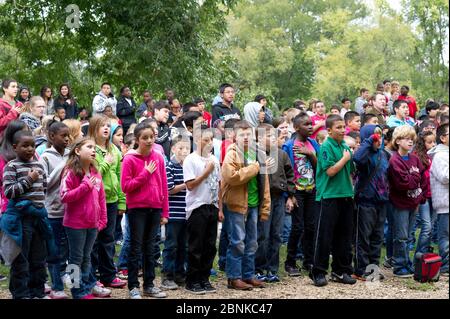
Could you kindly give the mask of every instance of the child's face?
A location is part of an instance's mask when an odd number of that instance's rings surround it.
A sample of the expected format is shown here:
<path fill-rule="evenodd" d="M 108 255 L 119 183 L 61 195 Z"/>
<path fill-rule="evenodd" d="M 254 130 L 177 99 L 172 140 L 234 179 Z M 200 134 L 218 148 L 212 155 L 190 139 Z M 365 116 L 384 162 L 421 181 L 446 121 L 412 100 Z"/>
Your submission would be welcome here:
<path fill-rule="evenodd" d="M 340 113 L 338 109 L 331 109 L 330 113 L 336 115 L 340 115 Z"/>
<path fill-rule="evenodd" d="M 437 109 L 433 109 L 431 110 L 430 110 L 429 114 L 428 114 L 430 118 L 436 118 L 437 113 L 438 111 Z"/>
<path fill-rule="evenodd" d="M 247 128 L 249 129 L 238 129 L 235 134 L 236 136 L 235 135 L 236 142 L 239 147 L 243 147 L 244 149 L 248 148 L 250 142 L 253 137 L 253 133 L 251 128 Z"/>
<path fill-rule="evenodd" d="M 203 112 L 205 108 L 205 102 L 199 102 L 197 105 L 199 112 Z"/>
<path fill-rule="evenodd" d="M 202 132 L 202 134 L 199 134 L 199 136 L 197 140 L 197 145 L 200 149 L 202 155 L 205 156 L 206 156 L 211 153 L 211 151 L 213 147 L 213 136 L 212 132 Z"/>
<path fill-rule="evenodd" d="M 122 128 L 118 128 L 113 136 L 112 140 L 114 145 L 119 146 L 123 143 L 123 130 Z"/>
<path fill-rule="evenodd" d="M 427 151 L 428 151 L 433 148 L 436 144 L 436 140 L 435 135 L 428 135 L 425 139 L 425 147 Z"/>
<path fill-rule="evenodd" d="M 442 144 L 447 145 L 445 146 L 449 146 L 449 130 L 447 129 L 446 133 L 440 137 Z"/>
<path fill-rule="evenodd" d="M 23 90 L 22 90 L 20 94 L 22 99 L 26 100 L 27 98 L 28 100 L 29 95 L 29 91 L 25 89 Z"/>
<path fill-rule="evenodd" d="M 66 115 L 65 109 L 61 108 L 62 109 L 58 109 L 56 113 L 58 117 L 59 117 L 61 121 L 65 119 Z"/>
<path fill-rule="evenodd" d="M 81 119 L 85 119 L 87 116 L 87 110 L 83 109 L 85 110 L 82 110 L 79 114 L 79 115 Z"/>
<path fill-rule="evenodd" d="M 13 144 L 13 148 L 18 158 L 23 161 L 26 162 L 30 161 L 33 157 L 35 153 L 35 142 L 33 137 L 31 136 L 22 136 L 18 142 L 17 144 Z"/>
<path fill-rule="evenodd" d="M 110 122 L 105 122 L 104 124 L 98 127 L 97 133 L 97 137 L 99 137 L 105 140 L 109 138 L 110 136 L 110 132 L 111 126 Z"/>
<path fill-rule="evenodd" d="M 344 139 L 345 133 L 345 124 L 343 120 L 338 120 L 333 123 L 332 127 L 327 129 L 329 136 L 338 142 L 340 142 Z"/>
<path fill-rule="evenodd" d="M 90 140 L 89 140 L 78 149 L 75 150 L 76 154 L 80 157 L 80 161 L 86 163 L 88 162 L 93 163 L 95 160 L 96 153 L 95 152 L 95 142 Z"/>
<path fill-rule="evenodd" d="M 407 104 L 406 103 L 402 103 L 396 110 L 396 114 L 401 118 L 406 118 L 409 114 L 409 109 Z"/>
<path fill-rule="evenodd" d="M 175 156 L 175 157 L 178 162 L 182 163 L 187 156 L 190 152 L 190 143 L 187 141 L 179 141 L 179 142 L 175 144 L 172 148 L 172 152 Z"/>
<path fill-rule="evenodd" d="M 277 145 L 277 138 L 275 133 L 274 130 L 270 130 L 265 132 L 266 133 L 263 137 L 262 141 L 261 141 L 264 145 L 265 146 L 265 150 L 268 151 L 275 145 Z"/>
<path fill-rule="evenodd" d="M 378 124 L 378 119 L 377 117 L 373 117 L 369 119 L 366 123 L 366 125 L 372 124 L 373 125 L 378 125 L 379 123 Z"/>
<path fill-rule="evenodd" d="M 353 131 L 359 131 L 361 126 L 361 120 L 360 116 L 355 116 L 350 122 L 349 120 L 348 127 Z"/>
<path fill-rule="evenodd" d="M 356 146 L 356 142 L 355 139 L 354 139 L 350 137 L 346 137 L 344 138 L 345 142 L 352 151 L 354 154 Z"/>
<path fill-rule="evenodd" d="M 263 109 L 261 109 L 258 115 L 258 117 L 259 123 L 263 123 L 265 118 L 265 113 Z"/>
<path fill-rule="evenodd" d="M 156 122 L 153 122 L 150 124 L 154 131 L 155 137 L 155 139 L 158 138 L 158 133 L 159 135 L 158 130 L 158 126 Z"/>
<path fill-rule="evenodd" d="M 44 113 L 46 106 L 43 100 L 39 100 L 36 105 L 35 105 L 31 108 L 31 112 L 35 117 L 40 118 L 44 115 Z"/>
<path fill-rule="evenodd" d="M 67 96 L 67 95 L 69 91 L 67 86 L 62 86 L 60 90 L 61 95 L 63 96 Z"/>
<path fill-rule="evenodd" d="M 59 129 L 56 133 L 52 134 L 51 132 L 50 137 L 50 139 L 52 143 L 56 149 L 64 149 L 68 146 L 69 142 L 69 128 L 65 127 Z"/>
<path fill-rule="evenodd" d="M 343 107 L 348 110 L 348 108 L 349 110 L 351 106 L 351 102 L 349 101 L 347 101 L 343 103 Z"/>
<path fill-rule="evenodd" d="M 316 114 L 321 115 L 325 114 L 325 107 L 323 103 L 319 102 L 318 104 L 317 102 L 315 108 Z"/>
<path fill-rule="evenodd" d="M 302 136 L 303 138 L 307 138 L 311 136 L 313 132 L 313 130 L 312 121 L 310 117 L 304 116 L 306 117 L 302 117 L 295 129 L 298 135 Z"/>
<path fill-rule="evenodd" d="M 151 149 L 152 148 L 155 141 L 155 134 L 153 128 L 147 128 L 142 131 L 137 141 L 138 143 L 138 147 L 142 150 L 147 151 Z"/>
<path fill-rule="evenodd" d="M 112 107 L 108 106 L 106 107 L 105 107 L 104 111 L 104 115 L 108 117 L 112 117 L 113 115 Z"/>
<path fill-rule="evenodd" d="M 155 109 L 154 112 L 155 113 L 154 116 L 156 121 L 164 123 L 167 123 L 167 121 L 169 117 L 169 113 L 170 113 L 169 109 L 165 108 L 161 108 L 163 109 Z"/>
<path fill-rule="evenodd" d="M 358 136 L 355 140 L 355 145 L 354 152 L 355 152 L 359 149 L 361 142 L 360 136 L 359 138 Z"/>
<path fill-rule="evenodd" d="M 414 140 L 411 138 L 410 137 L 406 138 L 398 139 L 396 142 L 399 148 L 399 150 L 401 150 L 405 152 L 409 152 L 413 149 L 414 145 Z"/>
<path fill-rule="evenodd" d="M 282 122 L 277 128 L 278 133 L 278 137 L 282 139 L 287 137 L 288 135 L 289 130 L 289 126 L 287 122 Z"/>

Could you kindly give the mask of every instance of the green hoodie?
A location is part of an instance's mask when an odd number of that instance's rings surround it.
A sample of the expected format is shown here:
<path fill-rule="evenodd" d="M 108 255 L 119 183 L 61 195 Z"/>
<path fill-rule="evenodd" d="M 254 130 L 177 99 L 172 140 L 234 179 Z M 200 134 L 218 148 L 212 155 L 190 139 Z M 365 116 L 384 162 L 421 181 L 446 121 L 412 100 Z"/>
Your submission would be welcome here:
<path fill-rule="evenodd" d="M 118 202 L 118 210 L 126 210 L 126 203 L 125 194 L 122 192 L 120 184 L 120 179 L 122 156 L 120 152 L 116 146 L 111 143 L 110 145 L 111 153 L 114 159 L 113 163 L 109 164 L 105 159 L 107 152 L 105 149 L 103 149 L 97 145 L 96 148 L 96 160 L 100 173 L 102 176 L 103 182 L 106 198 L 106 203 L 114 203 Z"/>

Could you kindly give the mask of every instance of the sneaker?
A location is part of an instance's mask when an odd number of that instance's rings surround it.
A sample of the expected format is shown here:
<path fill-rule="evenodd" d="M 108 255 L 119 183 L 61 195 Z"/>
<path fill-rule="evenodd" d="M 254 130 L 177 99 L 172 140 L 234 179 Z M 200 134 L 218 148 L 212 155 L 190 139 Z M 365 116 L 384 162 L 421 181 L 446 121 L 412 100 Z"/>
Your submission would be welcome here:
<path fill-rule="evenodd" d="M 126 269 L 122 269 L 124 270 L 120 270 L 117 274 L 118 278 L 122 279 L 123 280 L 127 280 L 128 278 L 128 270 Z"/>
<path fill-rule="evenodd" d="M 34 297 L 31 299 L 53 299 L 51 298 L 50 297 L 46 295 L 47 296 L 39 297 Z"/>
<path fill-rule="evenodd" d="M 349 275 L 345 273 L 341 275 L 335 274 L 337 273 L 332 272 L 331 275 L 331 280 L 339 283 L 352 285 L 356 283 L 358 281 Z"/>
<path fill-rule="evenodd" d="M 126 286 L 127 285 L 127 281 L 121 279 L 117 277 L 111 282 L 106 284 L 105 285 L 104 283 L 105 287 L 116 288 L 122 288 Z"/>
<path fill-rule="evenodd" d="M 326 278 L 325 274 L 312 275 L 312 273 L 310 273 L 310 277 L 313 281 L 314 285 L 317 287 L 322 287 L 327 285 L 328 283 L 327 279 Z"/>
<path fill-rule="evenodd" d="M 63 291 L 52 291 L 49 296 L 52 299 L 60 300 L 63 299 L 67 299 L 69 298 L 67 294 Z"/>
<path fill-rule="evenodd" d="M 50 294 L 52 290 L 50 286 L 46 283 L 45 282 L 44 288 L 45 294 Z"/>
<path fill-rule="evenodd" d="M 403 268 L 398 271 L 394 271 L 394 275 L 395 277 L 404 278 L 409 278 L 413 277 L 413 273 L 409 270 L 405 268 Z"/>
<path fill-rule="evenodd" d="M 172 280 L 167 279 L 163 279 L 161 284 L 161 288 L 167 290 L 175 290 L 179 288 L 177 284 Z"/>
<path fill-rule="evenodd" d="M 440 275 L 444 277 L 449 277 L 449 271 L 447 270 L 448 271 L 441 272 Z"/>
<path fill-rule="evenodd" d="M 111 290 L 103 287 L 98 286 L 94 286 L 92 290 L 92 294 L 96 297 L 101 298 L 107 298 L 111 296 Z"/>
<path fill-rule="evenodd" d="M 140 288 L 133 288 L 133 289 L 129 291 L 129 295 L 130 299 L 142 299 L 139 289 Z"/>
<path fill-rule="evenodd" d="M 86 295 L 78 299 L 86 300 L 95 299 L 97 298 L 93 295 L 93 294 L 90 294 Z"/>
<path fill-rule="evenodd" d="M 394 259 L 390 258 L 385 257 L 385 262 L 384 260 L 383 266 L 386 268 L 393 268 L 393 260 Z"/>
<path fill-rule="evenodd" d="M 105 286 L 99 281 L 97 281 L 96 283 L 96 287 L 97 286 L 104 288 Z"/>
<path fill-rule="evenodd" d="M 174 282 L 180 287 L 184 287 L 186 283 L 186 279 L 185 275 L 177 274 L 175 274 Z"/>
<path fill-rule="evenodd" d="M 267 274 L 266 279 L 265 281 L 269 283 L 281 282 L 280 281 L 279 276 L 275 273 L 273 273 L 269 271 Z"/>
<path fill-rule="evenodd" d="M 143 277 L 143 269 L 139 269 L 138 273 L 138 277 Z"/>
<path fill-rule="evenodd" d="M 65 273 L 67 274 L 64 274 L 61 278 L 62 281 L 64 285 L 67 289 L 71 289 L 73 288 L 73 284 L 69 274 Z"/>
<path fill-rule="evenodd" d="M 202 295 L 206 294 L 206 292 L 204 288 L 198 283 L 193 283 L 195 284 L 186 284 L 186 288 L 185 286 L 186 291 L 190 292 L 190 293 L 198 295 Z"/>
<path fill-rule="evenodd" d="M 7 280 L 7 277 L 3 275 L 0 274 L 0 281 L 3 281 Z"/>
<path fill-rule="evenodd" d="M 215 293 L 217 292 L 216 288 L 213 287 L 209 281 L 206 281 L 201 283 L 201 287 L 204 289 L 205 293 Z"/>
<path fill-rule="evenodd" d="M 289 276 L 292 277 L 297 277 L 301 275 L 300 271 L 299 270 L 296 266 L 286 265 L 285 264 L 285 269 Z"/>
<path fill-rule="evenodd" d="M 258 272 L 255 276 L 257 280 L 264 281 L 268 280 L 267 279 L 267 276 L 263 273 Z"/>
<path fill-rule="evenodd" d="M 167 294 L 160 289 L 156 287 L 147 287 L 149 288 L 144 288 L 144 296 L 147 296 L 155 298 L 166 298 L 167 296 Z"/>

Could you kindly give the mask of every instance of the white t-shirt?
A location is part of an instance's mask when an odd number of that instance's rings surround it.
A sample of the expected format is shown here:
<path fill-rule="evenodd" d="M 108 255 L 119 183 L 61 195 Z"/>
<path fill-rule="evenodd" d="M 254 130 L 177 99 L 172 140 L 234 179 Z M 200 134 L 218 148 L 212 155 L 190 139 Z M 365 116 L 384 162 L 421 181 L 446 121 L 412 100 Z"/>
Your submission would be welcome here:
<path fill-rule="evenodd" d="M 204 171 L 207 163 L 211 158 L 215 164 L 215 169 L 210 174 L 201 184 L 191 191 L 187 190 L 186 199 L 186 218 L 188 220 L 193 210 L 203 205 L 208 205 L 213 204 L 218 208 L 219 183 L 221 179 L 220 168 L 219 162 L 215 156 L 211 154 L 208 158 L 202 157 L 195 151 L 187 156 L 183 163 L 183 170 L 184 182 L 192 180 L 200 176 Z"/>
<path fill-rule="evenodd" d="M 343 106 L 340 112 L 340 117 L 341 115 L 342 119 L 344 119 L 345 114 L 349 111 L 351 110 L 348 110 L 345 108 Z"/>

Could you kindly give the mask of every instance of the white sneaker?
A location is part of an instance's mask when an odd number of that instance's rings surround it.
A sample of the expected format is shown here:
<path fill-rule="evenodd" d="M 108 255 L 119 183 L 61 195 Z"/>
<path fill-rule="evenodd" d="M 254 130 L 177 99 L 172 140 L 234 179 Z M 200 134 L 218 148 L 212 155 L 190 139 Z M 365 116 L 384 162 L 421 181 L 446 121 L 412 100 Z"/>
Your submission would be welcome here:
<path fill-rule="evenodd" d="M 67 289 L 71 289 L 73 288 L 73 284 L 69 274 L 66 273 L 66 274 L 61 277 L 61 279 L 63 282 L 63 283 Z"/>
<path fill-rule="evenodd" d="M 46 283 L 45 282 L 44 288 L 45 294 L 50 294 L 50 293 L 52 290 L 50 286 Z"/>
<path fill-rule="evenodd" d="M 67 299 L 69 298 L 67 294 L 63 291 L 52 291 L 49 296 L 50 296 L 51 299 Z"/>
<path fill-rule="evenodd" d="M 111 290 L 106 288 L 102 287 L 96 285 L 92 290 L 92 293 L 95 297 L 104 298 L 110 297 L 111 293 Z"/>
<path fill-rule="evenodd" d="M 131 299 L 142 299 L 139 289 L 140 288 L 133 288 L 133 289 L 129 291 L 130 300 Z"/>

